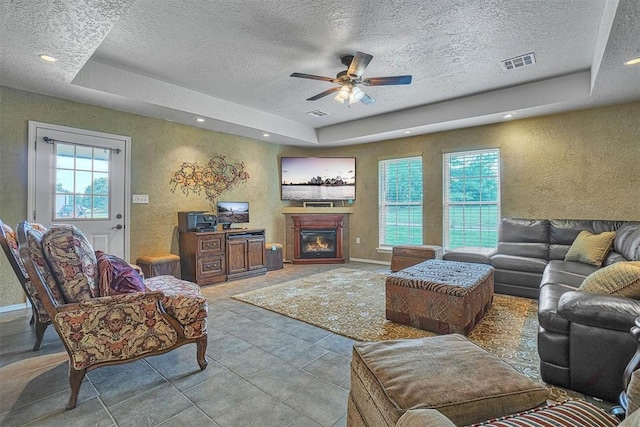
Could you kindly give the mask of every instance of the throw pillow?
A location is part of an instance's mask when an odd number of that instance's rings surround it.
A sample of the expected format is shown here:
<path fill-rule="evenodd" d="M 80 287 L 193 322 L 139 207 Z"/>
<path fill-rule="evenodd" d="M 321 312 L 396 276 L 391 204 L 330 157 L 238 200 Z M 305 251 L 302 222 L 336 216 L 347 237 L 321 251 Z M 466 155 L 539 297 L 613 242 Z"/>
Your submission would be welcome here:
<path fill-rule="evenodd" d="M 570 400 L 561 403 L 550 405 L 525 412 L 483 422 L 478 424 L 474 424 L 473 427 L 544 427 L 555 426 L 560 427 L 564 426 L 569 427 L 582 426 L 613 427 L 618 426 L 619 420 L 615 417 L 610 415 L 594 405 L 588 402 L 580 400 Z"/>
<path fill-rule="evenodd" d="M 42 247 L 43 253 L 65 299 L 68 303 L 84 301 L 98 296 L 96 260 L 93 248 L 80 229 L 73 225 L 59 224 L 53 224 L 42 236 Z"/>
<path fill-rule="evenodd" d="M 577 236 L 565 257 L 565 261 L 576 261 L 600 267 L 602 263 L 609 251 L 613 242 L 615 236 L 615 232 L 605 232 L 595 235 L 588 231 L 583 230 Z"/>
<path fill-rule="evenodd" d="M 143 280 L 138 271 L 125 261 L 115 256 L 107 254 L 101 251 L 96 251 L 96 255 L 98 262 L 100 296 L 107 296 L 128 293 L 141 292 L 145 292 L 146 290 Z"/>
<path fill-rule="evenodd" d="M 594 272 L 587 277 L 578 289 L 587 292 L 609 294 L 617 295 L 635 299 L 640 299 L 640 261 L 635 261 L 631 262 L 617 262 Z"/>

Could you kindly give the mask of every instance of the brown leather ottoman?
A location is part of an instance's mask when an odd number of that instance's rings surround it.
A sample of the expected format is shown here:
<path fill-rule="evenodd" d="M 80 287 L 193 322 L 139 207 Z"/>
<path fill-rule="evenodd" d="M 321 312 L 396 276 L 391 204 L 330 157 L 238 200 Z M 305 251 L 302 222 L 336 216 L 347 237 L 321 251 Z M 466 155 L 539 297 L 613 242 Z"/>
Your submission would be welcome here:
<path fill-rule="evenodd" d="M 180 265 L 180 257 L 173 254 L 158 254 L 154 255 L 142 256 L 136 259 L 136 264 L 141 267 L 144 277 L 146 278 L 164 275 L 170 275 L 179 279 L 181 278 Z"/>
<path fill-rule="evenodd" d="M 271 271 L 281 269 L 283 268 L 283 248 L 282 244 L 276 243 L 265 243 L 265 259 L 266 263 L 267 271 Z"/>
<path fill-rule="evenodd" d="M 351 368 L 351 387 L 348 400 L 347 425 L 351 427 L 360 426 L 395 426 L 399 418 L 409 409 L 435 408 L 457 425 L 466 425 L 530 409 L 545 402 L 549 393 L 546 387 L 529 379 L 509 365 L 460 335 L 452 334 L 421 339 L 386 341 L 354 344 Z"/>
<path fill-rule="evenodd" d="M 430 245 L 399 245 L 393 247 L 392 252 L 391 266 L 390 268 L 392 272 L 395 272 L 422 262 L 429 259 L 442 259 L 443 255 L 442 249 L 440 246 Z"/>
<path fill-rule="evenodd" d="M 438 260 L 428 260 L 390 275 L 386 279 L 386 318 L 394 322 L 442 334 L 451 333 L 468 334 L 481 319 L 492 303 L 494 287 L 494 268 L 490 265 Z"/>

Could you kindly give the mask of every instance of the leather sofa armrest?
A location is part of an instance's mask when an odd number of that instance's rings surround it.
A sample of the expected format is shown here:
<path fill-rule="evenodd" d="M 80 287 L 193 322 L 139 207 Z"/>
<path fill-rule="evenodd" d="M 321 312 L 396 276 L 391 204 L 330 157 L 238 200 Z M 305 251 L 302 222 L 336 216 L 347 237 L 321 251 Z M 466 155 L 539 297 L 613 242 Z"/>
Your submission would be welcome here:
<path fill-rule="evenodd" d="M 628 332 L 633 325 L 635 320 L 640 314 L 640 301 L 624 297 L 609 295 L 591 293 L 579 291 L 570 291 L 565 293 L 560 297 L 558 305 L 558 314 L 571 322 L 578 323 L 583 325 L 619 331 Z"/>

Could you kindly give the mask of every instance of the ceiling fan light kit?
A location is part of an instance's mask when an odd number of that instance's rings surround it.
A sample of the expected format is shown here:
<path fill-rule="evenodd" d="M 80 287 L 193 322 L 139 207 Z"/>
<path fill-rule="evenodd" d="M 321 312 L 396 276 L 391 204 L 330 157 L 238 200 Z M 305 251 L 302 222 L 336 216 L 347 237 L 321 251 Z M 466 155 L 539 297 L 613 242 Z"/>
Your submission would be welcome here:
<path fill-rule="evenodd" d="M 307 99 L 309 101 L 314 101 L 333 93 L 338 92 L 334 98 L 337 102 L 344 103 L 349 99 L 349 105 L 355 103 L 360 102 L 364 104 L 370 104 L 376 101 L 357 86 L 361 84 L 367 86 L 396 85 L 407 85 L 411 83 L 412 79 L 411 75 L 380 77 L 366 79 L 362 80 L 362 74 L 374 56 L 361 52 L 356 52 L 356 55 L 345 55 L 341 57 L 341 63 L 349 68 L 336 74 L 336 78 L 332 78 L 302 73 L 293 73 L 289 76 L 294 77 L 325 81 L 341 85 L 329 89 Z"/>
<path fill-rule="evenodd" d="M 351 104 L 361 101 L 365 94 L 362 90 L 355 86 L 348 84 L 344 84 L 339 90 L 335 98 L 334 99 L 341 103 L 343 103 L 348 100 L 350 105 Z"/>

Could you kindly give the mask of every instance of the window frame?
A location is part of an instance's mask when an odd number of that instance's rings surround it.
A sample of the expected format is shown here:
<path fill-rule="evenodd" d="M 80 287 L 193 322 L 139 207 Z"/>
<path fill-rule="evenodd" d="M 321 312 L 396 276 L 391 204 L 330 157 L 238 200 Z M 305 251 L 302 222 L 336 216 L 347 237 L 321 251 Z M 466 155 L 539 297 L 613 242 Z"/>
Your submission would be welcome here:
<path fill-rule="evenodd" d="M 469 247 L 475 249 L 497 248 L 497 233 L 499 229 L 501 217 L 501 155 L 500 148 L 489 148 L 447 153 L 443 153 L 443 247 L 445 251 L 463 247 Z M 473 175 L 468 177 L 463 174 L 463 180 L 472 179 L 482 181 L 483 178 L 488 178 L 495 179 L 497 183 L 497 201 L 452 201 L 449 196 L 450 184 L 452 179 L 450 171 L 451 159 L 453 157 L 478 156 L 483 154 L 497 154 L 496 175 L 483 175 L 481 167 L 480 175 Z M 475 206 L 479 206 L 480 218 L 476 221 L 480 224 L 476 229 L 480 236 L 480 246 L 474 245 L 461 245 L 451 249 L 451 221 L 450 214 L 452 206 L 459 206 L 463 207 L 463 236 L 468 229 L 466 226 L 464 216 L 464 207 Z M 482 207 L 495 206 L 497 210 L 496 222 L 490 226 L 484 226 L 485 222 L 482 218 Z M 484 232 L 495 231 L 496 235 L 495 244 L 490 246 L 484 245 L 482 241 Z"/>
<path fill-rule="evenodd" d="M 424 205 L 424 163 L 422 154 L 418 154 L 394 158 L 378 159 L 378 246 L 377 250 L 380 252 L 391 252 L 393 246 L 401 244 L 422 244 L 424 229 L 423 223 Z M 391 166 L 406 161 L 419 163 L 420 169 L 419 183 L 421 195 L 419 202 L 411 201 L 402 203 L 397 201 L 389 201 L 386 195 L 387 186 L 385 176 L 389 174 L 389 170 Z M 398 212 L 395 212 L 396 220 L 390 224 L 386 213 L 388 208 L 401 207 L 419 207 L 419 214 L 412 215 L 411 211 L 407 211 L 409 222 L 403 224 L 398 222 Z M 405 227 L 409 227 L 409 237 L 414 237 L 415 241 L 392 241 L 386 232 L 387 228 L 391 225 L 396 227 L 401 224 Z M 400 181 L 396 178 L 396 184 Z M 385 183 L 381 182 L 385 179 Z"/>

